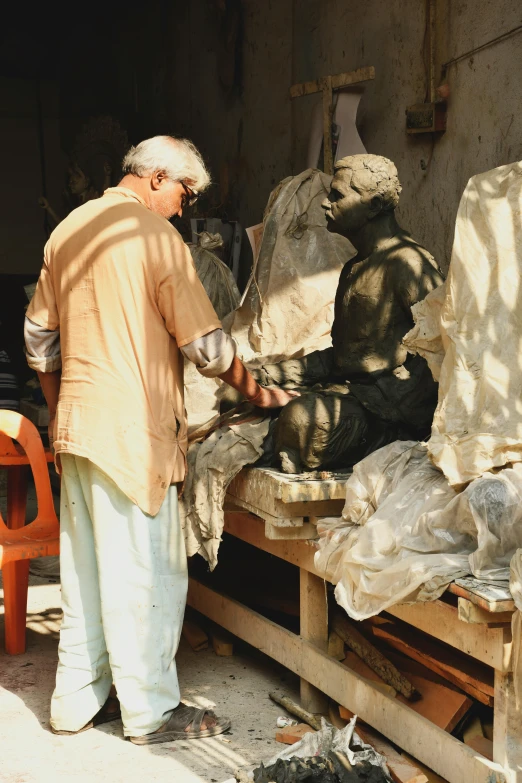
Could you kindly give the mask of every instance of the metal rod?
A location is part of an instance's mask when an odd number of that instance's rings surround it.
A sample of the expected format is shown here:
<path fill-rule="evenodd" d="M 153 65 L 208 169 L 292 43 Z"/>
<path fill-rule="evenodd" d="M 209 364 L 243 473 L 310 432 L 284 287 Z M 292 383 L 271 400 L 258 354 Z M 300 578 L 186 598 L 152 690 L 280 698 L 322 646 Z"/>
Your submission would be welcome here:
<path fill-rule="evenodd" d="M 428 5 L 429 44 L 429 88 L 430 102 L 434 103 L 436 99 L 435 82 L 435 63 L 436 29 L 436 0 L 429 0 Z"/>
<path fill-rule="evenodd" d="M 522 30 L 522 24 L 514 28 L 479 46 L 452 59 L 443 64 L 443 70 L 446 71 L 448 67 L 481 51 L 486 48 L 504 40 Z"/>

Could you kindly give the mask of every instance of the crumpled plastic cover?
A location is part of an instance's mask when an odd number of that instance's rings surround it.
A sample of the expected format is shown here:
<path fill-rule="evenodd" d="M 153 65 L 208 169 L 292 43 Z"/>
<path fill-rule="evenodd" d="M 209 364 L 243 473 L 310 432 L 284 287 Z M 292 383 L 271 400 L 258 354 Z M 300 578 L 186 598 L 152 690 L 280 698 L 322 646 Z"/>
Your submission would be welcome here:
<path fill-rule="evenodd" d="M 220 234 L 212 234 L 208 232 L 202 232 L 197 245 L 190 243 L 188 245 L 199 277 L 208 295 L 219 318 L 223 318 L 235 309 L 239 303 L 241 296 L 231 269 L 212 251 L 223 246 L 223 239 Z"/>
<path fill-rule="evenodd" d="M 414 326 L 404 337 L 402 341 L 409 353 L 421 355 L 426 361 L 435 381 L 439 381 L 441 369 L 445 354 L 445 350 L 441 332 L 441 316 L 444 300 L 446 296 L 446 281 L 443 284 L 432 291 L 422 300 L 410 307 L 414 321 Z"/>
<path fill-rule="evenodd" d="M 316 350 L 322 350 L 331 346 L 331 330 L 334 314 L 334 301 L 340 273 L 345 263 L 356 254 L 354 248 L 345 237 L 328 231 L 326 217 L 321 205 L 329 192 L 331 177 L 317 170 L 309 169 L 297 176 L 284 179 L 271 195 L 265 212 L 263 237 L 259 253 L 242 305 L 224 321 L 224 327 L 238 343 L 238 355 L 249 365 L 254 366 L 304 356 Z"/>
<path fill-rule="evenodd" d="M 439 378 L 439 403 L 435 413 L 429 447 L 431 457 L 453 486 L 462 486 L 489 470 L 522 460 L 522 250 L 520 219 L 522 212 L 522 161 L 503 166 L 471 178 L 463 194 L 457 215 L 454 244 L 441 317 L 441 334 L 445 352 Z"/>
<path fill-rule="evenodd" d="M 226 491 L 230 483 L 243 466 L 257 461 L 263 452 L 263 442 L 268 432 L 270 421 L 269 417 L 240 414 L 215 431 L 202 442 L 193 443 L 188 449 L 187 458 L 187 477 L 179 505 L 181 522 L 185 538 L 186 552 L 189 557 L 199 553 L 209 562 L 210 571 L 217 565 L 219 547 L 224 527 L 224 503 Z"/>
<path fill-rule="evenodd" d="M 378 614 L 394 604 L 435 600 L 453 580 L 468 574 L 487 582 L 508 581 L 510 574 L 510 561 L 517 549 L 522 548 L 522 464 L 495 473 L 488 473 L 472 482 L 459 494 L 453 489 L 443 474 L 431 461 L 424 443 L 398 441 L 375 452 L 357 464 L 346 486 L 346 504 L 341 519 L 325 519 L 318 523 L 319 548 L 314 565 L 335 585 L 335 598 L 353 619 L 360 620 Z"/>

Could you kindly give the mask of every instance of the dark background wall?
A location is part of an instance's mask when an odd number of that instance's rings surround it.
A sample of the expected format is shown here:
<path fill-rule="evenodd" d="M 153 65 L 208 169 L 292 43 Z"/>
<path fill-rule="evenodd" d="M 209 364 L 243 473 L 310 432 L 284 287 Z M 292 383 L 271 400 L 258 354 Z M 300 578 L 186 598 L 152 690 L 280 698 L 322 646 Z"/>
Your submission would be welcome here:
<path fill-rule="evenodd" d="M 427 97 L 425 0 L 368 0 L 364 3 L 347 0 L 157 0 L 146 3 L 95 0 L 81 7 L 57 3 L 39 9 L 8 5 L 0 32 L 0 144 L 10 153 L 4 156 L 4 176 L 0 182 L 0 273 L 36 274 L 45 237 L 43 214 L 37 203 L 44 175 L 49 198 L 59 205 L 64 184 L 66 156 L 88 117 L 108 114 L 120 122 L 132 142 L 156 133 L 187 134 L 200 147 L 211 168 L 215 184 L 204 206 L 210 215 L 239 219 L 245 227 L 260 221 L 271 189 L 284 177 L 303 170 L 314 96 L 291 102 L 287 93 L 291 83 L 374 64 L 377 78 L 366 86 L 357 121 L 367 151 L 386 155 L 396 161 L 404 188 L 400 209 L 401 221 L 434 252 L 444 269 L 448 265 L 458 200 L 470 175 L 522 157 L 522 127 L 521 98 L 522 34 L 514 35 L 450 67 L 448 130 L 442 138 L 406 136 L 404 108 Z M 522 12 L 519 0 L 437 0 L 437 73 L 443 63 L 522 23 Z M 248 272 L 250 258 L 247 248 L 243 255 L 243 280 Z"/>

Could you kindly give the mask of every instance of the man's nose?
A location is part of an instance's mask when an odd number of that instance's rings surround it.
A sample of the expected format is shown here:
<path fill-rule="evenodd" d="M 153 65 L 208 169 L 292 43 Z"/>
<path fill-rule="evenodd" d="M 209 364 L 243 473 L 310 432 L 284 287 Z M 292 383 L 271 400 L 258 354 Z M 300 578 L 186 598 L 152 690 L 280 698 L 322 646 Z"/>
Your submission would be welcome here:
<path fill-rule="evenodd" d="M 328 209 L 331 207 L 331 203 L 329 199 L 327 198 L 325 198 L 321 205 L 323 209 Z"/>

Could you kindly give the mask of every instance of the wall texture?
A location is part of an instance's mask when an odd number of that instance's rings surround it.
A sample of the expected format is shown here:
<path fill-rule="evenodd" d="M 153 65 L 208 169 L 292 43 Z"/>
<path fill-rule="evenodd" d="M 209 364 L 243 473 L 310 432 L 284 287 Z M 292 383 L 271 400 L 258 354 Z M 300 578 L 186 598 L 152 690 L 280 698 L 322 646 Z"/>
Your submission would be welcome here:
<path fill-rule="evenodd" d="M 210 162 L 215 179 L 230 181 L 228 209 L 246 226 L 259 222 L 271 189 L 281 178 L 304 169 L 311 114 L 317 97 L 311 96 L 291 102 L 287 91 L 292 83 L 370 65 L 376 68 L 376 81 L 367 85 L 357 117 L 360 134 L 369 152 L 389 156 L 397 165 L 404 189 L 399 212 L 400 221 L 434 253 L 444 270 L 449 264 L 457 204 L 467 181 L 473 174 L 522 158 L 522 80 L 522 34 L 518 34 L 448 68 L 450 92 L 447 132 L 441 137 L 407 135 L 405 131 L 405 108 L 425 99 L 427 94 L 426 11 L 424 0 L 368 0 L 364 3 L 344 0 L 244 0 L 243 83 L 241 95 L 225 98 L 217 76 L 216 52 L 221 34 L 216 26 L 215 5 L 208 0 L 194 0 L 185 6 L 183 19 L 176 13 L 178 47 L 172 97 L 180 127 L 202 147 Z M 437 77 L 442 64 L 522 23 L 520 0 L 437 0 Z"/>

